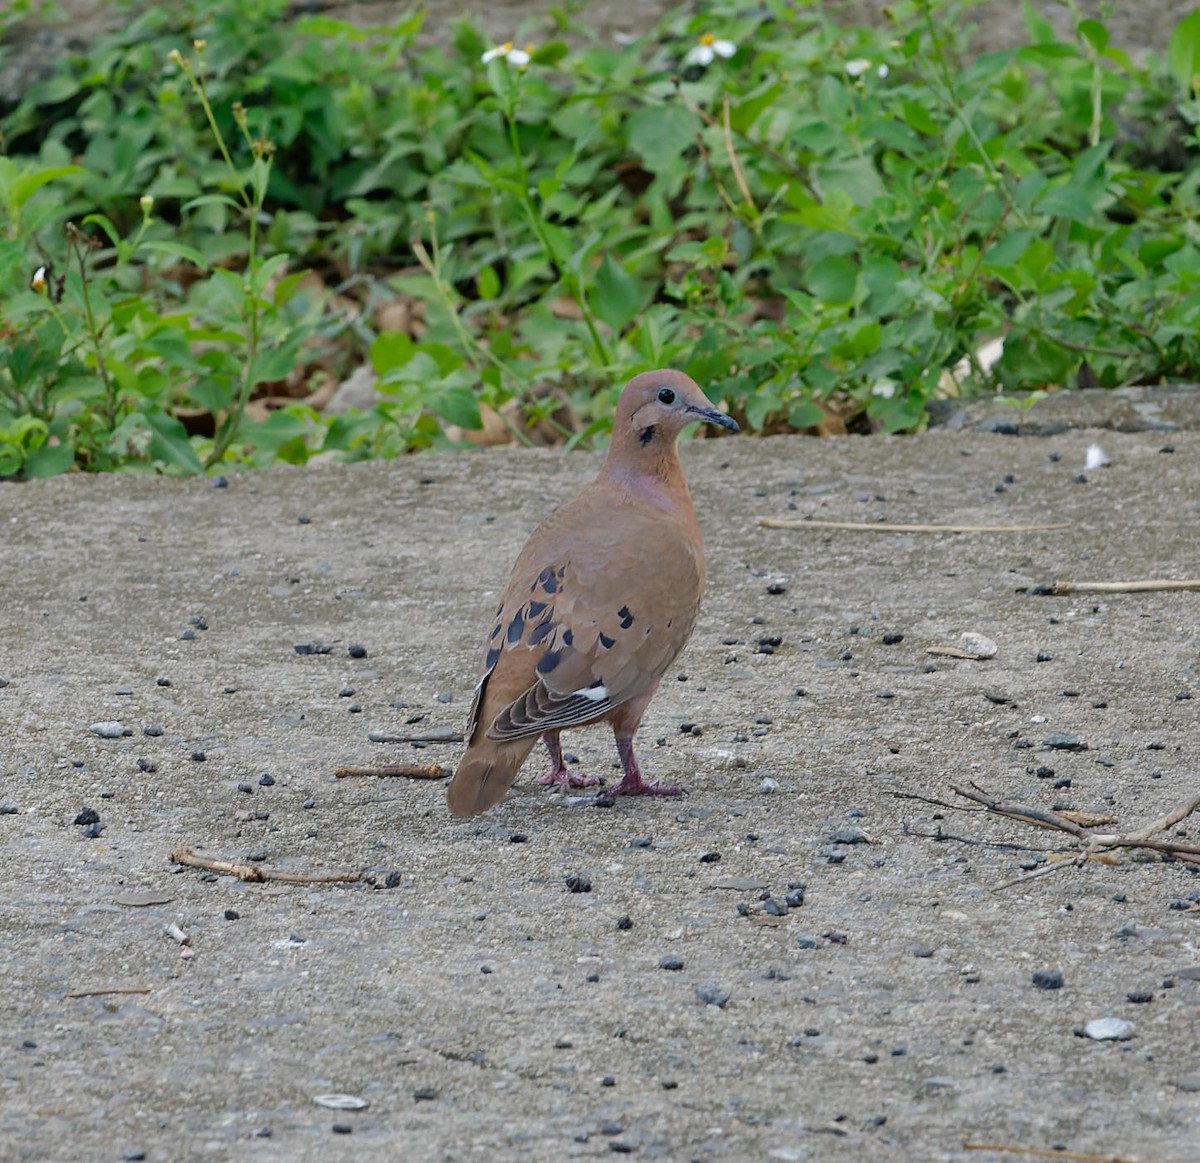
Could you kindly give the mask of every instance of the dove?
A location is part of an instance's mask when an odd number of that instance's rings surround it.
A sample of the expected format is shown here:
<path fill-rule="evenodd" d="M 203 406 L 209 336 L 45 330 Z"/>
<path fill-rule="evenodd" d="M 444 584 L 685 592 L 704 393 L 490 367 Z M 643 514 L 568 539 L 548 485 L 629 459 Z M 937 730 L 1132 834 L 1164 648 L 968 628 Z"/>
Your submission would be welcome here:
<path fill-rule="evenodd" d="M 499 601 L 465 735 L 468 744 L 447 791 L 448 806 L 457 817 L 478 815 L 503 799 L 540 736 L 552 766 L 537 782 L 566 790 L 595 785 L 599 780 L 572 771 L 563 760 L 560 732 L 605 721 L 612 727 L 623 772 L 611 795 L 678 795 L 681 789 L 644 780 L 633 749 L 634 734 L 665 673 L 687 644 L 696 623 L 707 574 L 702 539 L 675 442 L 683 427 L 698 421 L 738 432 L 738 423 L 710 403 L 694 381 L 677 370 L 659 370 L 636 375 L 624 388 L 615 407 L 611 445 L 598 476 L 542 522 L 527 539 Z"/>

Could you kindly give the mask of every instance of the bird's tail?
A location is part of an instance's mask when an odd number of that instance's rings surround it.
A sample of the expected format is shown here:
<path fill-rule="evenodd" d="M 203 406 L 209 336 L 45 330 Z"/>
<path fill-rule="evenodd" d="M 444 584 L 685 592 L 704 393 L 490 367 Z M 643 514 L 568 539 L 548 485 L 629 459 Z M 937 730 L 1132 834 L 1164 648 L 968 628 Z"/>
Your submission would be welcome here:
<path fill-rule="evenodd" d="M 461 760 L 447 791 L 448 806 L 455 816 L 465 817 L 480 814 L 500 801 L 514 781 L 521 767 L 536 742 L 536 736 L 500 743 L 483 737 L 470 745 Z"/>

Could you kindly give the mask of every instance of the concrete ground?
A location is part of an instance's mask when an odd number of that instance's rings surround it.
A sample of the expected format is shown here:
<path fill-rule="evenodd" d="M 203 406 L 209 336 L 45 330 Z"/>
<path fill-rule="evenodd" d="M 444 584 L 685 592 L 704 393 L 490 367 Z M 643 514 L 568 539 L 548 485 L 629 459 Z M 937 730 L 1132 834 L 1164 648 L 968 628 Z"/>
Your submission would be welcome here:
<path fill-rule="evenodd" d="M 648 712 L 638 744 L 648 775 L 686 785 L 681 801 L 562 799 L 534 785 L 540 755 L 499 808 L 473 822 L 449 817 L 441 781 L 334 777 L 339 765 L 456 761 L 458 747 L 373 744 L 367 735 L 461 728 L 494 598 L 527 531 L 597 467 L 593 455 L 509 450 L 244 474 L 227 485 L 112 476 L 0 486 L 3 604 L 0 706 L 0 1158 L 7 1160 L 547 1161 L 609 1158 L 1003 1163 L 1019 1155 L 967 1148 L 981 1143 L 1175 1163 L 1195 1161 L 1200 1140 L 1200 868 L 1129 852 L 1002 888 L 1069 838 L 966 808 L 951 787 L 972 780 L 999 798 L 1110 813 L 1133 829 L 1197 792 L 1198 592 L 1046 597 L 1031 591 L 1052 582 L 1197 577 L 1200 434 L 1193 429 L 994 435 L 971 423 L 914 437 L 719 439 L 684 450 L 709 550 L 710 589 L 694 640 Z M 1063 529 L 987 534 L 765 529 L 756 518 L 1067 526 Z M 370 883 L 250 883 L 169 862 L 178 847 L 278 872 L 368 872 Z M 613 778 L 612 739 L 596 729 L 566 735 L 584 770 Z M 995 658 L 970 662 L 927 653 L 970 630 L 996 640 Z M 1087 1022 L 1112 1016 L 1136 1024 L 1127 1042 L 1079 1037 Z M 1087 446 L 1098 439 L 1113 463 L 1079 479 Z M 313 1103 L 331 1092 L 366 1101 L 346 1112 Z M 1053 750 L 1043 740 L 1072 732 L 1086 750 Z M 130 732 L 107 740 L 88 728 L 108 720 Z M 1195 844 L 1195 818 L 1175 832 Z"/>

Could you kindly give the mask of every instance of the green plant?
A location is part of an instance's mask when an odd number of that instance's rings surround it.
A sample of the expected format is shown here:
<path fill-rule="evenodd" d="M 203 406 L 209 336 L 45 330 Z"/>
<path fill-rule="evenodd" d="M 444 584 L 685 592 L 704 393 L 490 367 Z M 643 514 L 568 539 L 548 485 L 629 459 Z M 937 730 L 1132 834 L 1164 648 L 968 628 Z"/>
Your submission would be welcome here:
<path fill-rule="evenodd" d="M 897 0 L 883 28 L 835 25 L 820 5 L 768 0 L 756 8 L 714 0 L 695 13 L 674 13 L 642 42 L 617 50 L 553 13 L 528 50 L 490 46 L 468 22 L 437 46 L 418 41 L 420 13 L 367 30 L 321 16 L 287 21 L 285 0 L 193 0 L 150 10 L 31 90 L 3 127 L 10 154 L 0 167 L 0 340 L 9 356 L 0 375 L 0 470 L 34 474 L 70 464 L 184 470 L 337 452 L 348 457 L 401 454 L 498 419 L 514 439 L 586 443 L 604 431 L 619 382 L 639 370 L 668 363 L 688 371 L 753 430 L 787 431 L 825 423 L 902 432 L 922 425 L 928 399 L 947 390 L 1051 391 L 1073 381 L 1084 361 L 1101 385 L 1195 379 L 1200 372 L 1200 239 L 1197 235 L 1200 21 L 1181 20 L 1164 61 L 1134 62 L 1099 20 L 1080 18 L 1064 40 L 1027 4 L 1028 45 L 973 56 L 958 3 Z M 254 398 L 285 379 L 302 388 L 317 350 L 332 375 L 366 358 L 379 376 L 381 401 L 362 414 L 330 419 L 299 402 L 251 419 Z M 61 302 L 27 289 L 37 265 L 64 270 Z M 408 305 L 406 331 L 378 331 L 376 311 L 394 299 Z M 305 267 L 336 292 L 341 315 L 301 291 Z M 162 61 L 197 40 L 204 54 L 164 83 Z M 1003 355 L 985 370 L 973 353 L 1003 334 Z M 972 370 L 961 382 L 944 374 L 965 360 Z M 62 235 L 66 221 L 101 241 Z"/>

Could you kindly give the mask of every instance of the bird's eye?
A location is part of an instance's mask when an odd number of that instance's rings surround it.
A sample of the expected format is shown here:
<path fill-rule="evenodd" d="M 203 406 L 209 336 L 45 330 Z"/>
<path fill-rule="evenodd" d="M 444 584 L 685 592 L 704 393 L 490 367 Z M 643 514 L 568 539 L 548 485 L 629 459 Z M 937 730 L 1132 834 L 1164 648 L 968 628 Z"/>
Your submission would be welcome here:
<path fill-rule="evenodd" d="M 674 403 L 676 398 L 675 392 L 668 388 L 661 388 L 657 397 L 659 402 L 665 405 L 669 405 Z"/>

